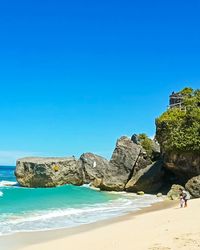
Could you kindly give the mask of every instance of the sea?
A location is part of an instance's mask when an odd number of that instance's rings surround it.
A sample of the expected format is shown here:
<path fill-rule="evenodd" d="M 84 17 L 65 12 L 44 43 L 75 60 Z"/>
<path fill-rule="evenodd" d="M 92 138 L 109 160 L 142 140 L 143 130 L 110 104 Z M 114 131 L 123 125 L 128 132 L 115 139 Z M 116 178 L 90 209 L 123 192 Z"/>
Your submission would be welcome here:
<path fill-rule="evenodd" d="M 3 235 L 13 234 L 19 232 L 40 231 L 74 227 L 81 225 L 86 224 L 119 216 L 126 214 L 132 211 L 137 211 L 144 207 L 147 207 L 154 203 L 163 200 L 153 195 L 149 195 L 139 196 L 132 193 L 104 192 L 90 188 L 89 185 L 77 186 L 68 185 L 51 188 L 27 188 L 21 187 L 17 182 L 14 174 L 15 166 L 0 166 L 0 236 Z"/>

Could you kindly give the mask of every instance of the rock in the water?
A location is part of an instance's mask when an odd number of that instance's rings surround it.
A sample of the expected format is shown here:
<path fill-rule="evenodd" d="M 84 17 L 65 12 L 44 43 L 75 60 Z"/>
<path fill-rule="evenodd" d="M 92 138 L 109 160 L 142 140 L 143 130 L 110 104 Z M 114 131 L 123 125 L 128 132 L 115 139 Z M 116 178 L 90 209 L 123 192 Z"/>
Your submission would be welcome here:
<path fill-rule="evenodd" d="M 172 185 L 172 186 L 170 190 L 167 194 L 167 198 L 171 200 L 179 200 L 180 198 L 180 188 L 183 189 L 184 189 L 184 187 L 180 185 L 176 184 Z"/>
<path fill-rule="evenodd" d="M 98 186 L 101 190 L 106 191 L 124 191 L 125 183 L 119 178 L 115 175 L 116 176 L 112 176 L 110 173 L 109 175 L 105 176 L 102 180 L 99 186 Z"/>
<path fill-rule="evenodd" d="M 82 170 L 74 157 L 69 158 L 25 158 L 18 160 L 15 173 L 17 180 L 20 185 L 27 187 L 51 187 L 59 185 L 69 184 L 78 185 L 83 185 L 83 179 Z"/>
<path fill-rule="evenodd" d="M 192 177 L 200 175 L 200 156 L 199 154 L 190 152 L 186 153 L 176 153 L 173 152 L 169 153 L 165 153 L 164 157 L 165 167 L 169 170 L 173 172 L 182 182 L 185 182 L 192 178 Z"/>
<path fill-rule="evenodd" d="M 163 194 L 161 193 L 157 193 L 157 195 L 156 195 L 158 198 L 163 196 Z"/>
<path fill-rule="evenodd" d="M 142 190 L 146 193 L 155 193 L 162 187 L 163 183 L 164 170 L 163 167 L 163 163 L 160 159 L 160 161 L 155 162 L 145 168 L 141 169 L 136 173 L 135 173 L 126 185 L 126 191 L 131 192 L 136 192 Z"/>
<path fill-rule="evenodd" d="M 120 191 L 124 190 L 125 182 L 122 178 L 118 171 L 118 167 L 111 164 L 104 158 L 97 155 L 95 155 L 91 153 L 86 153 L 81 156 L 79 161 L 83 171 L 83 175 L 84 183 L 90 183 L 94 187 L 102 189 L 100 190 L 113 191 Z"/>
<path fill-rule="evenodd" d="M 96 188 L 99 189 L 100 185 L 101 187 L 102 179 L 97 178 L 95 179 L 90 183 L 90 187 Z"/>
<path fill-rule="evenodd" d="M 100 181 L 105 175 L 106 177 L 108 170 L 109 172 L 109 161 L 106 159 L 100 156 L 90 153 L 84 153 L 86 154 L 82 154 L 79 160 L 79 163 L 82 168 L 83 172 L 83 175 L 84 183 L 89 183 L 94 182 L 95 187 L 96 186 L 98 182 L 100 185 L 101 181 Z"/>
<path fill-rule="evenodd" d="M 146 194 L 142 191 L 139 191 L 138 190 L 137 195 L 143 195 Z"/>
<path fill-rule="evenodd" d="M 187 182 L 185 186 L 186 190 L 190 192 L 189 193 L 193 196 L 192 197 L 196 198 L 200 198 L 200 175 L 195 177 L 194 177 Z"/>

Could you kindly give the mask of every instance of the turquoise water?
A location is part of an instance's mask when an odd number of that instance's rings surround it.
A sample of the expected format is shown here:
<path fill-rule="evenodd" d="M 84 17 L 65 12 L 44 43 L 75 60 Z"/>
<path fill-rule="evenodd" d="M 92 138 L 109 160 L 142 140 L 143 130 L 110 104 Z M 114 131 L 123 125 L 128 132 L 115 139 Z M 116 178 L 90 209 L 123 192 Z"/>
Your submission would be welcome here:
<path fill-rule="evenodd" d="M 156 197 L 148 195 L 143 197 L 137 196 L 133 194 L 125 194 L 102 192 L 91 189 L 86 186 L 79 187 L 70 185 L 60 187 L 43 189 L 41 188 L 23 188 L 17 185 L 14 173 L 14 167 L 4 167 L 0 166 L 0 235 L 8 234 L 23 231 L 47 230 L 50 229 L 72 227 L 116 216 L 117 216 L 149 205 L 159 200 Z M 7 184 L 11 184 L 14 186 L 7 186 Z"/>
<path fill-rule="evenodd" d="M 60 209 L 74 207 L 81 207 L 86 205 L 90 205 L 96 203 L 103 203 L 108 201 L 116 197 L 116 195 L 109 195 L 105 193 L 101 192 L 97 192 L 88 188 L 84 187 L 81 188 L 79 187 L 69 185 L 55 188 L 44 189 L 40 188 L 36 189 L 22 188 L 5 188 L 2 190 L 4 194 L 2 201 L 1 199 L 0 213 L 6 212 L 18 214 L 16 213 L 22 213 L 32 211 L 51 209 Z"/>

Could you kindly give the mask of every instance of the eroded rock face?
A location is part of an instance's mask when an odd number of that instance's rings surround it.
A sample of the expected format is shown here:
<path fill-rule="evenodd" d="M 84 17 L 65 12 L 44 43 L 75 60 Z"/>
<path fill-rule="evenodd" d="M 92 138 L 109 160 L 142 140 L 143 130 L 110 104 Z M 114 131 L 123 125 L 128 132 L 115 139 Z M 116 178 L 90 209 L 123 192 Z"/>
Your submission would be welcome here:
<path fill-rule="evenodd" d="M 148 166 L 144 168 L 142 168 L 132 176 L 132 177 L 128 182 L 126 185 L 126 191 L 133 192 L 143 191 L 146 193 L 155 193 L 162 187 L 163 183 L 164 170 L 163 167 L 163 163 L 160 159 L 160 161 L 155 162 Z"/>
<path fill-rule="evenodd" d="M 189 193 L 193 196 L 192 197 L 196 198 L 200 198 L 200 175 L 195 177 L 194 177 L 187 182 L 185 186 L 186 190 L 190 192 Z"/>
<path fill-rule="evenodd" d="M 125 190 L 132 192 L 143 191 L 149 193 L 157 192 L 162 185 L 163 177 L 164 173 L 162 161 L 152 162 L 151 157 L 147 155 L 146 151 L 144 149 L 140 144 L 135 135 L 134 136 L 134 140 L 124 136 L 120 138 L 117 142 L 114 152 L 110 161 L 109 170 L 102 180 L 102 181 L 99 187 L 103 190 L 112 191 L 110 190 L 121 191 Z M 154 151 L 158 152 L 157 149 Z"/>
<path fill-rule="evenodd" d="M 152 161 L 155 161 L 160 159 L 161 154 L 160 145 L 153 139 L 152 141 L 151 139 L 152 155 L 150 157 Z M 136 144 L 142 146 L 142 142 L 139 136 L 140 135 L 134 134 L 131 138 L 132 141 Z"/>
<path fill-rule="evenodd" d="M 128 173 L 133 169 L 142 149 L 142 148 L 140 145 L 136 144 L 129 138 L 125 136 L 124 136 L 117 140 L 116 147 L 111 158 L 110 163 L 111 164 L 118 167 L 120 171 Z"/>
<path fill-rule="evenodd" d="M 100 183 L 100 181 L 103 177 L 107 175 L 109 171 L 109 161 L 106 159 L 100 156 L 90 153 L 86 153 L 82 154 L 79 160 L 79 163 L 82 169 L 83 173 L 83 182 L 86 183 L 90 183 L 95 181 L 95 183 Z M 94 180 L 98 180 L 98 182 L 96 181 Z"/>
<path fill-rule="evenodd" d="M 165 166 L 168 170 L 172 171 L 175 175 L 179 177 L 182 182 L 186 182 L 187 180 L 192 178 L 192 177 L 200 175 L 200 155 L 196 153 L 175 153 L 171 152 L 173 153 L 166 153 L 164 156 L 164 160 Z"/>
<path fill-rule="evenodd" d="M 78 185 L 83 185 L 83 177 L 81 168 L 74 157 L 70 158 L 27 158 L 19 159 L 17 162 L 15 174 L 18 181 L 20 185 L 28 187 L 51 187 L 59 185 L 69 184 Z"/>
<path fill-rule="evenodd" d="M 120 191 L 124 190 L 126 184 L 133 172 L 137 161 L 139 156 L 142 149 L 143 148 L 139 145 L 135 144 L 131 139 L 125 136 L 124 136 L 117 140 L 116 146 L 110 161 L 109 164 L 109 170 L 103 179 L 100 187 L 101 189 L 110 191 L 111 190 Z"/>
<path fill-rule="evenodd" d="M 25 158 L 17 161 L 16 174 L 17 180 L 22 186 L 31 187 L 50 187 L 67 184 L 81 185 L 87 183 L 91 183 L 92 186 L 99 188 L 102 190 L 113 191 L 122 191 L 127 190 L 136 192 L 141 190 L 147 192 L 156 192 L 161 185 L 162 177 L 161 162 L 152 162 L 153 157 L 149 156 L 140 144 L 134 142 L 129 138 L 123 135 L 117 142 L 111 160 L 109 161 L 102 157 L 91 153 L 86 153 L 82 155 L 78 161 L 74 157 L 68 158 Z"/>
<path fill-rule="evenodd" d="M 133 170 L 132 173 L 133 177 L 139 170 L 143 169 L 152 164 L 151 158 L 147 155 L 146 151 L 142 148 L 142 151 L 141 149 L 139 156 L 138 154 L 138 158 L 136 162 Z"/>

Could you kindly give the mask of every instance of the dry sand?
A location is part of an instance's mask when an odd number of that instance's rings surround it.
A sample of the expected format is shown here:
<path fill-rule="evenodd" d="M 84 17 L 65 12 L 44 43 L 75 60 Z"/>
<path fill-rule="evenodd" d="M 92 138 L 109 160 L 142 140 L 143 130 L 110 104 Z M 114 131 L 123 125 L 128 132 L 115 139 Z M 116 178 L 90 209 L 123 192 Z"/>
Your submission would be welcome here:
<path fill-rule="evenodd" d="M 60 230 L 56 230 L 47 232 L 27 233 L 5 237 L 1 237 L 0 242 L 0 250 L 17 250 L 15 249 L 25 250 L 107 250 L 167 250 L 171 249 L 176 250 L 180 249 L 189 250 L 200 250 L 200 199 L 199 199 L 189 201 L 189 207 L 180 209 L 177 203 L 168 203 L 164 202 L 145 209 L 141 212 L 116 219 L 94 224 L 72 229 Z M 160 209 L 164 207 L 165 209 Z"/>

